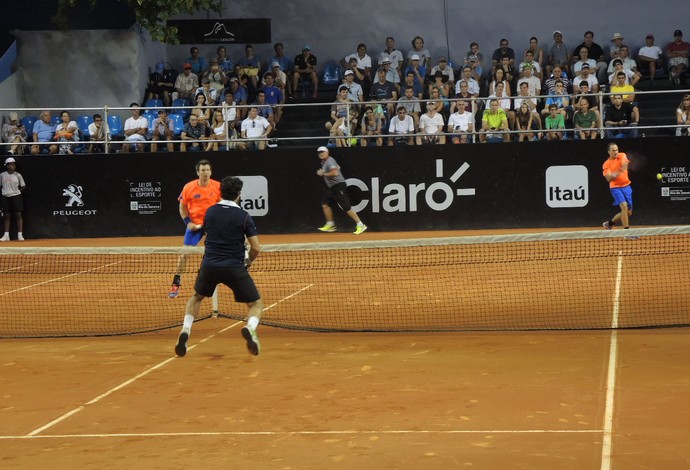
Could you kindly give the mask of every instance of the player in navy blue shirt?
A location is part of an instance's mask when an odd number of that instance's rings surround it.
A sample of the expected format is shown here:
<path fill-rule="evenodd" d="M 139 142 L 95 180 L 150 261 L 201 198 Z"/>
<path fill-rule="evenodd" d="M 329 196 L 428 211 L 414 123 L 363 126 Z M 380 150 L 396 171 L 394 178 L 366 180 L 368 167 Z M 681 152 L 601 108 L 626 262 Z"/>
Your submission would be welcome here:
<path fill-rule="evenodd" d="M 204 226 L 206 233 L 205 252 L 194 287 L 195 292 L 187 303 L 183 326 L 174 352 L 179 356 L 185 356 L 187 349 L 186 344 L 190 336 L 192 325 L 200 310 L 200 305 L 204 298 L 211 297 L 218 284 L 225 284 L 233 291 L 236 302 L 246 303 L 248 307 L 248 323 L 242 330 L 242 334 L 246 341 L 249 352 L 254 355 L 259 355 L 260 345 L 256 332 L 263 309 L 263 302 L 248 269 L 257 257 L 261 248 L 259 242 L 257 229 L 250 215 L 238 205 L 243 184 L 239 178 L 228 176 L 221 181 L 221 201 L 207 210 L 204 220 Z M 245 239 L 249 242 L 250 248 L 247 259 L 245 255 Z"/>

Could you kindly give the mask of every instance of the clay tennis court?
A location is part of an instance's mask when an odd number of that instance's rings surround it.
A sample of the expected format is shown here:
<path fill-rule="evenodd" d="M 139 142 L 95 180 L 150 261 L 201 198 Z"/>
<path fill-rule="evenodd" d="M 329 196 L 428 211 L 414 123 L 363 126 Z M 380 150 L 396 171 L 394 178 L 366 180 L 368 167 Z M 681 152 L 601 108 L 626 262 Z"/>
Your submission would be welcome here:
<path fill-rule="evenodd" d="M 250 357 L 239 333 L 242 323 L 226 319 L 208 319 L 195 325 L 186 358 L 174 358 L 172 349 L 179 331 L 175 328 L 154 333 L 119 337 L 0 340 L 0 417 L 4 426 L 0 436 L 0 467 L 5 468 L 156 468 L 377 469 L 462 468 L 485 469 L 681 469 L 690 466 L 690 413 L 685 405 L 690 394 L 690 337 L 686 328 L 562 331 L 363 333 L 318 333 L 261 326 L 262 355 Z M 178 246 L 180 237 L 167 238 L 27 241 L 23 246 L 72 245 Z M 348 233 L 261 237 L 264 244 L 353 239 Z M 688 279 L 673 280 L 686 287 L 676 298 L 649 300 L 674 305 L 687 316 Z M 596 294 L 616 284 L 612 280 L 592 288 Z M 363 237 L 381 239 L 403 235 L 366 233 Z M 11 299 L 0 297 L 3 312 L 12 308 Z M 181 321 L 187 293 L 178 298 Z M 632 278 L 626 289 L 650 280 Z M 657 279 L 663 279 L 666 266 L 660 264 Z M 459 233 L 433 232 L 430 236 L 440 237 Z M 410 238 L 424 235 L 408 232 Z"/>

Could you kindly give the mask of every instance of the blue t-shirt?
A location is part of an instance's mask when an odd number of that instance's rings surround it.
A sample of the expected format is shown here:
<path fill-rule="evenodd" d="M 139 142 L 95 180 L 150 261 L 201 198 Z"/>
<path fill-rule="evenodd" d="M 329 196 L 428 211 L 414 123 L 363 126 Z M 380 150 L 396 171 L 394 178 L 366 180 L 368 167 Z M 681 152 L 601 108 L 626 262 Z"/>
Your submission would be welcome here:
<path fill-rule="evenodd" d="M 33 129 L 33 133 L 37 134 L 38 142 L 47 142 L 51 141 L 55 133 L 56 125 L 54 124 L 47 124 L 41 120 L 37 120 L 34 125 Z"/>
<path fill-rule="evenodd" d="M 240 266 L 244 264 L 245 256 L 245 237 L 248 238 L 259 234 L 250 215 L 233 201 L 222 200 L 217 204 L 213 205 L 207 210 L 204 221 L 204 227 L 206 231 L 205 250 L 203 265 L 213 267 L 221 267 Z"/>

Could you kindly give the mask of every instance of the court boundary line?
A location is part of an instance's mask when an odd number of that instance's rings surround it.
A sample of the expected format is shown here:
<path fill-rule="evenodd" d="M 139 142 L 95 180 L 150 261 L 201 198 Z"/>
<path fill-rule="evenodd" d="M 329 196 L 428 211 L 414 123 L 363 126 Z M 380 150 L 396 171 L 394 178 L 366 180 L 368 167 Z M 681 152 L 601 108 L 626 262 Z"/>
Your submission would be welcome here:
<path fill-rule="evenodd" d="M 44 425 L 33 430 L 27 434 L 27 437 L 35 437 L 42 432 L 56 425 L 86 408 L 88 406 L 96 403 L 147 375 L 177 359 L 177 356 L 172 356 L 138 374 L 72 410 L 58 417 Z M 222 329 L 203 338 L 197 343 L 189 347 L 188 351 L 193 349 L 198 345 L 205 343 L 217 335 L 237 326 L 245 322 L 238 321 Z M 312 287 L 314 284 L 312 283 L 296 291 L 282 299 L 264 308 L 264 311 L 268 310 L 282 302 L 291 298 Z"/>
<path fill-rule="evenodd" d="M 118 262 L 109 263 L 96 267 L 90 269 L 72 273 L 59 277 L 50 279 L 40 282 L 29 285 L 24 286 L 13 290 L 4 292 L 0 292 L 0 297 L 18 292 L 29 289 L 60 281 L 65 279 L 84 274 L 88 273 L 108 267 L 121 263 L 121 261 L 116 261 Z"/>

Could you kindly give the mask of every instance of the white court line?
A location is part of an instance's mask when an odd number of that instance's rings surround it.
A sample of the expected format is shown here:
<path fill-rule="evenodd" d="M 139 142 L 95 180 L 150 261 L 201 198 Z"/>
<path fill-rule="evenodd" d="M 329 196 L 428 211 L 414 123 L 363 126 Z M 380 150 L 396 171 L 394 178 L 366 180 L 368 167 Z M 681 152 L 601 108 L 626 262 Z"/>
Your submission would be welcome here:
<path fill-rule="evenodd" d="M 611 466 L 613 417 L 615 388 L 616 380 L 618 347 L 617 334 L 617 330 L 619 322 L 620 300 L 620 296 L 623 267 L 623 259 L 622 252 L 619 252 L 617 266 L 613 301 L 612 320 L 611 326 L 612 330 L 610 344 L 607 379 L 602 448 L 601 470 L 610 470 Z"/>
<path fill-rule="evenodd" d="M 69 278 L 75 276 L 88 273 L 94 271 L 101 269 L 121 263 L 121 260 L 116 262 L 110 263 L 103 265 L 87 270 L 80 271 L 56 278 L 51 279 L 38 283 L 33 284 L 9 291 L 0 293 L 0 296 L 2 296 L 18 292 L 47 284 Z"/>
<path fill-rule="evenodd" d="M 18 266 L 0 271 L 0 274 L 4 274 L 9 273 L 25 268 L 27 266 L 22 265 L 23 266 Z M 35 263 L 30 263 L 28 266 L 34 266 L 40 263 L 37 262 Z"/>
<path fill-rule="evenodd" d="M 296 431 L 253 431 L 187 432 L 152 433 L 129 433 L 95 434 L 35 435 L 0 436 L 0 440 L 25 439 L 64 439 L 87 438 L 121 438 L 144 437 L 189 437 L 212 436 L 279 436 L 302 435 L 308 436 L 315 435 L 372 435 L 376 434 L 387 435 L 413 435 L 435 434 L 439 435 L 450 434 L 555 434 L 582 433 L 601 433 L 600 429 L 572 430 L 529 429 L 525 430 L 352 430 Z"/>
<path fill-rule="evenodd" d="M 173 356 L 153 366 L 139 374 L 115 387 L 98 396 L 86 403 L 66 413 L 43 426 L 36 429 L 27 434 L 27 437 L 33 437 L 63 421 L 73 415 L 81 411 L 87 406 L 94 404 L 121 389 L 131 384 L 137 380 L 166 365 L 177 358 Z M 289 299 L 310 288 L 314 284 L 309 284 L 286 297 L 264 308 L 265 311 L 276 306 L 282 302 Z M 193 349 L 198 345 L 208 341 L 216 335 L 243 323 L 237 322 L 201 340 L 197 343 L 188 348 L 188 352 Z"/>

